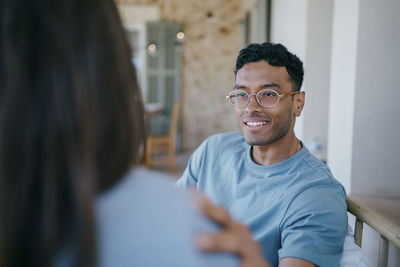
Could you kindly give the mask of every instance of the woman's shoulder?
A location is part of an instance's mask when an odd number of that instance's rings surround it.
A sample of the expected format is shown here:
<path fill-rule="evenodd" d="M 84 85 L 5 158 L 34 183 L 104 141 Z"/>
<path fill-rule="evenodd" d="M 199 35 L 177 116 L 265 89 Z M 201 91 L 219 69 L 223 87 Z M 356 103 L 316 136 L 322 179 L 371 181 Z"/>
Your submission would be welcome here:
<path fill-rule="evenodd" d="M 191 266 L 204 265 L 204 261 L 208 262 L 208 258 L 199 252 L 195 247 L 193 239 L 195 234 L 204 231 L 215 231 L 217 227 L 193 209 L 191 193 L 175 187 L 173 178 L 165 174 L 149 170 L 142 167 L 136 167 L 128 172 L 120 183 L 100 196 L 97 203 L 97 216 L 100 266 L 125 266 L 124 262 L 139 266 L 157 266 L 161 264 L 171 266 Z M 230 266 L 233 257 L 216 256 L 216 260 L 211 260 L 211 266 Z M 215 262 L 223 265 L 214 265 Z"/>

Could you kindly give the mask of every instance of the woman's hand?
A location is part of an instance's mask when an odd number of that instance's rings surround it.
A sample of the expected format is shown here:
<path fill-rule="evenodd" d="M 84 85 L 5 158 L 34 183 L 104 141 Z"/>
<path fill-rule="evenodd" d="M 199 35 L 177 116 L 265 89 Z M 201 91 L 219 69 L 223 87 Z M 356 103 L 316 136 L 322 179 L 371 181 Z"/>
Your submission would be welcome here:
<path fill-rule="evenodd" d="M 222 207 L 217 206 L 211 203 L 204 195 L 200 194 L 197 205 L 202 213 L 207 217 L 221 226 L 221 230 L 219 232 L 210 234 L 201 234 L 196 239 L 196 244 L 202 251 L 211 252 L 228 252 L 236 254 L 242 261 L 242 267 L 269 267 L 268 262 L 263 257 L 260 244 L 252 239 L 251 231 L 244 225 L 234 220 L 230 215 L 227 210 Z"/>

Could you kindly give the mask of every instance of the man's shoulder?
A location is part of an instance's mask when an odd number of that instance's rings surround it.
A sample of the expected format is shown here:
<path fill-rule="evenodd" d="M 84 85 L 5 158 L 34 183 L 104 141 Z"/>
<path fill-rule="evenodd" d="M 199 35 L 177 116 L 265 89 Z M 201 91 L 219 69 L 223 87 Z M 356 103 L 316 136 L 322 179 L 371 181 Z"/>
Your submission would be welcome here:
<path fill-rule="evenodd" d="M 290 182 L 282 186 L 285 193 L 286 198 L 289 202 L 292 200 L 306 198 L 317 202 L 324 197 L 324 194 L 338 195 L 341 201 L 345 199 L 345 190 L 341 183 L 335 179 L 332 173 L 327 165 L 316 158 L 305 148 L 304 148 L 293 162 L 290 162 L 293 164 L 288 174 Z"/>
<path fill-rule="evenodd" d="M 306 149 L 305 150 L 301 157 L 299 157 L 297 168 L 299 174 L 301 178 L 299 181 L 300 183 L 304 183 L 307 187 L 324 185 L 337 187 L 343 187 L 338 180 L 336 180 L 327 164 L 318 159 L 313 155 Z"/>
<path fill-rule="evenodd" d="M 344 202 L 346 195 L 344 187 L 339 181 L 335 179 L 327 164 L 322 162 L 306 150 L 300 160 L 298 161 L 296 178 L 292 180 L 290 185 L 292 190 L 286 190 L 292 193 L 292 200 L 297 200 L 301 199 L 309 201 L 315 201 L 320 203 L 329 198 L 328 194 L 334 199 Z"/>

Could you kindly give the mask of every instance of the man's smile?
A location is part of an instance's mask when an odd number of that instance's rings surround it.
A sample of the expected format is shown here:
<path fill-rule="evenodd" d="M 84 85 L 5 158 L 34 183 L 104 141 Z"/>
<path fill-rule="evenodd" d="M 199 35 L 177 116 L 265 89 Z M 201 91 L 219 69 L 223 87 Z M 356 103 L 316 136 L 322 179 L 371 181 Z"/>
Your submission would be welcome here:
<path fill-rule="evenodd" d="M 243 124 L 249 128 L 251 128 L 255 130 L 256 127 L 258 129 L 270 123 L 271 120 L 265 116 L 253 116 L 246 115 L 241 118 Z"/>
<path fill-rule="evenodd" d="M 244 124 L 251 127 L 254 126 L 259 126 L 264 125 L 268 123 L 267 121 L 251 121 L 247 122 L 243 122 L 246 123 Z"/>
<path fill-rule="evenodd" d="M 242 123 L 243 123 L 245 128 L 250 131 L 257 131 L 261 130 L 265 128 L 270 125 L 270 120 L 264 117 L 248 117 L 242 119 Z"/>

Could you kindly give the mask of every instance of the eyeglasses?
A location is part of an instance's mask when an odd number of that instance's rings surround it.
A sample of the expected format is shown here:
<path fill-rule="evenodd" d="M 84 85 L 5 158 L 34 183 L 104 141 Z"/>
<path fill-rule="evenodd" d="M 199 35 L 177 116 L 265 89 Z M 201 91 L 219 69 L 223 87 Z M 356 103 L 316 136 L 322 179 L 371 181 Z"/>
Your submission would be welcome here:
<path fill-rule="evenodd" d="M 226 98 L 234 107 L 239 108 L 243 108 L 247 106 L 250 101 L 250 97 L 254 95 L 259 105 L 260 105 L 266 108 L 270 108 L 274 106 L 278 103 L 280 99 L 290 95 L 295 95 L 299 93 L 299 91 L 286 93 L 282 94 L 279 94 L 275 91 L 271 89 L 265 89 L 260 91 L 256 94 L 250 94 L 245 91 L 241 90 L 235 90 L 229 93 Z"/>

